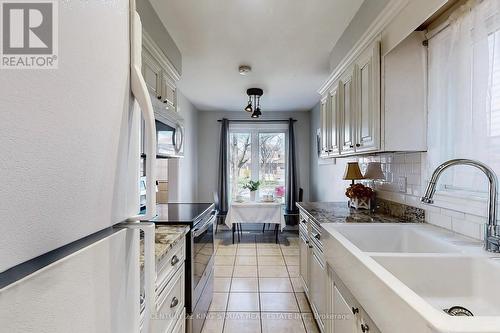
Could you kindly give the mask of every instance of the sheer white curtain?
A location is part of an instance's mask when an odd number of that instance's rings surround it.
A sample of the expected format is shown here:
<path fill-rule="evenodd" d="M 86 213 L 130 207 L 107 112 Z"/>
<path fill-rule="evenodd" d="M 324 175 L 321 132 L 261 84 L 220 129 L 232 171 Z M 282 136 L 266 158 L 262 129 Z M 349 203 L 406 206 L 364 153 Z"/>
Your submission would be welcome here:
<path fill-rule="evenodd" d="M 454 13 L 449 20 L 449 26 L 429 40 L 429 65 L 428 100 L 429 112 L 427 168 L 428 177 L 437 165 L 450 158 L 469 158 L 478 160 L 487 164 L 500 174 L 500 6 L 500 0 L 484 0 L 482 1 L 470 1 Z M 444 179 L 445 187 L 472 191 L 485 191 L 487 182 L 482 174 L 470 168 L 464 167 L 448 172 Z"/>

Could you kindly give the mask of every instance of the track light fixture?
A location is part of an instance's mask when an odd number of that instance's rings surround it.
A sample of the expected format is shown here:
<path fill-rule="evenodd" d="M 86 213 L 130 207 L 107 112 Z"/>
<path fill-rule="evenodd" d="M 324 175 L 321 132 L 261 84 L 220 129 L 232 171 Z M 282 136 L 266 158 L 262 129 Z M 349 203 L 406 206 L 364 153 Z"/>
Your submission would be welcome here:
<path fill-rule="evenodd" d="M 251 88 L 247 90 L 247 94 L 249 98 L 247 107 L 244 110 L 247 112 L 252 113 L 251 116 L 253 118 L 259 118 L 262 114 L 260 107 L 260 98 L 263 94 L 263 90 L 259 88 Z M 255 107 L 255 109 L 252 108 Z"/>

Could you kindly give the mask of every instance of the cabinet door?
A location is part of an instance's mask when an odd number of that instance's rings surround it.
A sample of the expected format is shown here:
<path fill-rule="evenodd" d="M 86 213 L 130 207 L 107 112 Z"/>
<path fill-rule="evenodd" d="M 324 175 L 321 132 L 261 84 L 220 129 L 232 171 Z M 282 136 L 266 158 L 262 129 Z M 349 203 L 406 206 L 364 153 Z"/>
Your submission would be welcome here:
<path fill-rule="evenodd" d="M 343 74 L 340 80 L 340 105 L 339 109 L 341 134 L 340 136 L 341 154 L 353 153 L 355 150 L 355 121 L 356 117 L 355 112 L 356 97 L 355 89 L 354 66 L 352 66 Z"/>
<path fill-rule="evenodd" d="M 309 245 L 305 237 L 301 231 L 300 235 L 299 250 L 299 267 L 300 275 L 304 289 L 305 293 L 309 295 L 309 253 L 310 253 L 309 249 Z"/>
<path fill-rule="evenodd" d="M 377 41 L 374 46 L 370 46 L 356 61 L 356 96 L 357 100 L 356 107 L 357 112 L 356 123 L 356 139 L 355 150 L 358 152 L 372 151 L 380 149 L 380 48 Z"/>
<path fill-rule="evenodd" d="M 162 92 L 161 94 L 162 98 L 162 102 L 166 104 L 168 110 L 171 111 L 176 111 L 176 87 L 173 81 L 167 74 L 163 73 L 162 76 Z"/>
<path fill-rule="evenodd" d="M 334 87 L 329 93 L 328 112 L 329 110 L 329 125 L 330 129 L 329 134 L 330 147 L 329 154 L 334 156 L 340 154 L 340 150 L 339 139 L 340 141 L 339 132 L 339 120 L 338 122 L 339 114 L 339 87 L 338 82 Z"/>
<path fill-rule="evenodd" d="M 321 256 L 314 248 L 311 256 L 310 271 L 310 278 L 314 277 L 314 281 L 315 282 L 311 281 L 310 286 L 310 298 L 313 308 L 314 312 L 316 312 L 318 325 L 319 325 L 322 332 L 324 332 L 325 325 L 324 318 L 324 314 L 326 314 L 327 298 L 326 294 L 327 288 L 327 274 L 325 265 L 322 261 Z"/>
<path fill-rule="evenodd" d="M 328 135 L 328 122 L 327 111 L 328 99 L 326 98 L 321 101 L 320 112 L 320 117 L 321 139 L 321 157 L 327 157 L 328 153 L 329 144 Z"/>
<path fill-rule="evenodd" d="M 335 317 L 333 321 L 333 333 L 357 333 L 358 331 L 357 319 L 353 316 L 351 307 L 346 301 L 338 289 L 334 286 L 333 297 L 333 305 Z"/>
<path fill-rule="evenodd" d="M 144 79 L 149 90 L 159 99 L 161 99 L 162 89 L 162 85 L 161 68 L 160 66 L 149 53 L 149 52 L 143 49 L 142 56 L 142 70 Z"/>

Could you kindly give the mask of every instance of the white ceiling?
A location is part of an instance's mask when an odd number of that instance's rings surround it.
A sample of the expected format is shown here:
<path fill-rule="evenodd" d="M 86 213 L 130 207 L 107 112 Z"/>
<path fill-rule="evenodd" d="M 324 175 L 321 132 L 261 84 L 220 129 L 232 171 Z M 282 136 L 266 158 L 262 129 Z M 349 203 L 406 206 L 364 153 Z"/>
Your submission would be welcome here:
<path fill-rule="evenodd" d="M 182 53 L 182 78 L 178 85 L 183 94 L 200 110 L 241 111 L 247 101 L 246 88 L 257 87 L 264 89 L 264 95 L 261 101 L 262 111 L 291 111 L 311 109 L 319 100 L 317 90 L 329 74 L 328 59 L 331 50 L 364 0 L 221 0 L 217 1 L 197 0 L 150 0 L 153 6 Z M 242 63 L 252 66 L 252 72 L 246 77 L 239 75 L 237 67 Z"/>

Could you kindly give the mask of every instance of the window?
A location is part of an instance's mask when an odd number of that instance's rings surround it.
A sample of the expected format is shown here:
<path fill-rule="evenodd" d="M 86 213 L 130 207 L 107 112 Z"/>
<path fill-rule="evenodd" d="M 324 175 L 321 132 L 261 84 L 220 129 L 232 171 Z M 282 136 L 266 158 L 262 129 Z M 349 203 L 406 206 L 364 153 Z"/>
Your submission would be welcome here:
<path fill-rule="evenodd" d="M 287 133 L 284 125 L 263 126 L 269 124 L 260 124 L 259 128 L 252 126 L 243 126 L 237 123 L 230 126 L 229 137 L 229 175 L 231 199 L 234 200 L 238 197 L 248 200 L 250 197 L 250 191 L 242 187 L 251 180 L 257 181 L 261 184 L 257 193 L 258 198 L 268 194 L 272 194 L 284 203 L 285 191 L 286 163 L 286 145 Z"/>
<path fill-rule="evenodd" d="M 427 169 L 427 177 L 440 163 L 453 158 L 467 158 L 480 161 L 488 165 L 498 174 L 500 173 L 500 2 L 496 0 L 486 0 L 476 3 L 470 2 L 452 14 L 449 26 L 429 39 L 428 87 L 428 103 L 429 113 Z M 457 167 L 445 172 L 441 189 L 466 191 L 467 192 L 487 192 L 488 182 L 481 172 L 469 167 Z"/>

